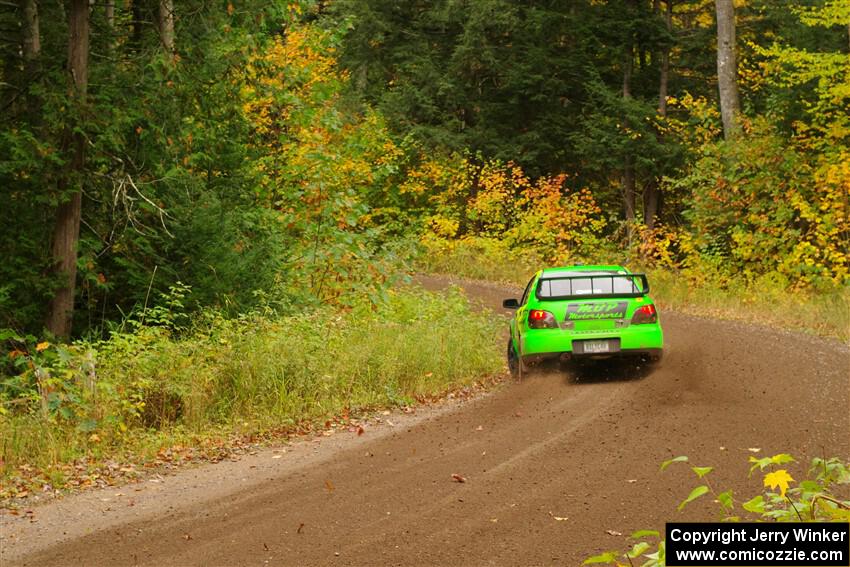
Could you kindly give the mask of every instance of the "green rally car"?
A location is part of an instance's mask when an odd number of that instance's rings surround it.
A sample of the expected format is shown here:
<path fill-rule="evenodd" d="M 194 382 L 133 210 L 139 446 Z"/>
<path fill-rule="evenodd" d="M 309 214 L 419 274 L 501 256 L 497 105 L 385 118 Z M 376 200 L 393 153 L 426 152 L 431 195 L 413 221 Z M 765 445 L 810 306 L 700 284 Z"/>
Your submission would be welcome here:
<path fill-rule="evenodd" d="M 621 265 L 580 265 L 540 270 L 531 278 L 521 299 L 505 299 L 502 307 L 517 310 L 510 324 L 510 336 L 507 348 L 508 363 L 512 373 L 516 375 L 526 371 L 529 365 L 547 359 L 558 359 L 562 361 L 601 358 L 628 355 L 641 356 L 653 362 L 660 360 L 663 350 L 663 334 L 658 313 L 649 294 L 649 282 L 644 274 L 632 273 Z"/>

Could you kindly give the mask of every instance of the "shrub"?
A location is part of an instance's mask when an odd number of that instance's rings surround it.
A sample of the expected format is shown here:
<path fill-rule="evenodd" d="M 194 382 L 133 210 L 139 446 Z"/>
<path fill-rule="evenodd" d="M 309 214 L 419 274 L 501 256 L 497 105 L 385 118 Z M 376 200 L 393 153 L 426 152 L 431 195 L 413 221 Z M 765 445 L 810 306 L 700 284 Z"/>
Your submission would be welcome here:
<path fill-rule="evenodd" d="M 105 454 L 131 448 L 145 437 L 248 427 L 259 432 L 341 413 L 409 403 L 418 396 L 436 394 L 493 375 L 502 369 L 501 351 L 496 344 L 497 321 L 486 313 L 473 311 L 459 290 L 437 295 L 412 287 L 391 290 L 380 305 L 364 302 L 346 310 L 324 308 L 289 316 L 278 316 L 271 310 L 253 312 L 231 320 L 212 310 L 184 323 L 167 309 L 154 310 L 144 322 L 135 321 L 100 342 L 79 341 L 71 345 L 36 344 L 26 337 L 5 337 L 18 345 L 11 353 L 15 373 L 0 384 L 0 457 L 7 468 L 21 464 L 42 465 L 94 453 Z"/>
<path fill-rule="evenodd" d="M 816 156 L 783 139 L 765 119 L 758 119 L 747 125 L 747 132 L 733 143 L 715 142 L 702 147 L 701 157 L 692 164 L 685 175 L 674 183 L 674 190 L 687 194 L 685 216 L 689 223 L 690 241 L 682 248 L 681 261 L 683 266 L 710 265 L 724 274 L 751 282 L 766 274 L 776 274 L 795 289 L 812 288 L 831 291 L 850 281 L 850 257 L 847 253 L 850 236 L 850 215 L 847 208 L 848 170 L 846 153 Z"/>
<path fill-rule="evenodd" d="M 803 480 L 796 481 L 783 466 L 796 462 L 792 455 L 779 454 L 763 458 L 750 457 L 750 472 L 770 470 L 763 475 L 760 492 L 748 500 L 736 499 L 732 490 L 716 490 L 707 479 L 713 467 L 690 466 L 699 483 L 680 504 L 679 510 L 696 500 L 710 495 L 718 505 L 719 520 L 729 522 L 756 521 L 791 522 L 850 521 L 850 500 L 842 500 L 836 496 L 836 491 L 850 484 L 850 463 L 837 458 L 814 458 Z M 636 542 L 628 552 L 610 551 L 588 558 L 584 564 L 608 564 L 623 565 L 622 558 L 630 565 L 637 565 L 633 560 L 646 559 L 640 564 L 644 567 L 663 567 L 665 563 L 665 542 L 658 530 L 642 530 L 631 535 Z M 681 456 L 662 463 L 662 470 L 675 463 L 688 463 L 688 457 Z"/>

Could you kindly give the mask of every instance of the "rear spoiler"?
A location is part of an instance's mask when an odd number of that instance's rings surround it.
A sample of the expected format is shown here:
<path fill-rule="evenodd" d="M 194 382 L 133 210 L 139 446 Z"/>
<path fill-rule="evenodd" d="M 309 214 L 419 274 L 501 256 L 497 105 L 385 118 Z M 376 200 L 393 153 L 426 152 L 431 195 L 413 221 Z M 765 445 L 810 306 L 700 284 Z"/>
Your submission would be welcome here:
<path fill-rule="evenodd" d="M 600 298 L 619 298 L 642 297 L 649 293 L 649 283 L 646 275 L 642 273 L 631 273 L 627 274 L 617 274 L 595 275 L 579 274 L 567 276 L 543 277 L 539 279 L 535 292 L 536 297 L 541 301 L 575 299 Z M 551 284 L 549 284 L 549 294 L 541 293 L 545 283 L 553 281 L 569 281 L 569 293 L 565 295 L 551 295 Z M 599 293 L 574 293 L 572 280 L 591 280 L 591 290 L 601 289 L 610 290 Z M 621 286 L 623 280 L 629 280 L 630 290 L 614 292 L 615 278 Z"/>

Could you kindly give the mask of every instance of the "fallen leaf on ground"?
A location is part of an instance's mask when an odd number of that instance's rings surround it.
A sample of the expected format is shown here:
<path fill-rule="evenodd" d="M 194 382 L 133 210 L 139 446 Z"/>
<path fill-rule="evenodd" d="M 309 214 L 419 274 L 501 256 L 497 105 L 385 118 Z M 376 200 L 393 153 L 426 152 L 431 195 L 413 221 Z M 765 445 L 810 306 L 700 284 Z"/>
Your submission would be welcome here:
<path fill-rule="evenodd" d="M 328 491 L 331 492 L 334 490 L 334 486 L 330 480 L 325 480 L 325 485 Z"/>
<path fill-rule="evenodd" d="M 621 536 L 624 535 L 620 532 L 612 530 L 606 530 L 606 532 L 608 535 L 615 536 Z"/>
<path fill-rule="evenodd" d="M 468 480 L 466 478 L 459 474 L 453 473 L 451 476 L 452 480 L 459 483 L 464 483 Z"/>
<path fill-rule="evenodd" d="M 757 448 L 751 447 L 752 448 L 748 448 L 748 451 L 755 453 L 757 453 L 761 451 L 761 448 Z"/>
<path fill-rule="evenodd" d="M 358 436 L 363 435 L 365 431 L 365 429 L 361 426 L 358 425 L 356 431 Z"/>
<path fill-rule="evenodd" d="M 301 534 L 305 525 L 304 523 L 300 523 L 299 527 L 298 527 L 296 532 L 297 534 Z"/>

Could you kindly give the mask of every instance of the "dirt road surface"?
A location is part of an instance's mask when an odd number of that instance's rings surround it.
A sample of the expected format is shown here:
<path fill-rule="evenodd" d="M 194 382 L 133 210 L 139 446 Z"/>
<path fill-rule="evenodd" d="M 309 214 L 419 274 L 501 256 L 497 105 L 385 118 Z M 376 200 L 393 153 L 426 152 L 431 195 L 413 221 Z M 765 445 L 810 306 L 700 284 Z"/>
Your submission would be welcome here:
<path fill-rule="evenodd" d="M 712 486 L 734 488 L 737 495 L 755 495 L 760 489 L 760 477 L 746 478 L 748 456 L 789 452 L 804 460 L 821 455 L 850 456 L 850 350 L 838 342 L 748 325 L 662 312 L 668 351 L 662 365 L 651 370 L 613 366 L 578 372 L 537 374 L 520 383 L 510 381 L 478 399 L 386 418 L 392 423 L 368 429 L 365 435 L 339 434 L 227 462 L 200 467 L 135 485 L 92 492 L 36 507 L 33 521 L 6 515 L 0 518 L 2 565 L 52 566 L 153 565 L 579 565 L 589 554 L 626 547 L 626 536 L 635 529 L 662 528 L 666 520 L 715 520 L 716 506 L 707 498 L 677 514 L 676 506 L 697 483 L 686 467 L 659 472 L 660 461 L 682 453 L 698 464 L 716 466 Z M 496 310 L 509 291 L 495 286 L 462 284 L 470 296 Z M 445 278 L 424 278 L 422 283 L 434 289 L 446 285 Z M 453 482 L 452 474 L 464 476 L 467 482 Z"/>

